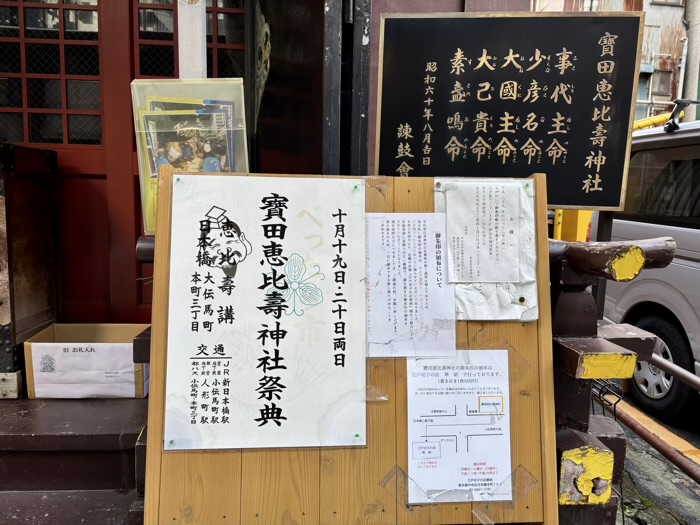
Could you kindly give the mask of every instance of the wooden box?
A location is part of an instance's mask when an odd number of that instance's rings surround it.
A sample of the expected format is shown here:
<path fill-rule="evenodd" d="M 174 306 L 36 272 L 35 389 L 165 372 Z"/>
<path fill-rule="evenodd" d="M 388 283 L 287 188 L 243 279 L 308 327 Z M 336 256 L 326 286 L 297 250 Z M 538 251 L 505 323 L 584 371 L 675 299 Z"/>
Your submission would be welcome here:
<path fill-rule="evenodd" d="M 22 369 L 21 344 L 28 338 L 55 322 L 57 314 L 57 278 L 58 260 L 56 251 L 57 237 L 57 223 L 58 182 L 56 153 L 52 151 L 9 144 L 0 144 L 0 373 L 12 373 Z"/>
<path fill-rule="evenodd" d="M 62 398 L 115 397 L 142 398 L 148 394 L 149 364 L 133 363 L 133 338 L 149 326 L 140 324 L 53 324 L 30 338 L 24 343 L 27 378 L 27 389 L 29 398 Z"/>

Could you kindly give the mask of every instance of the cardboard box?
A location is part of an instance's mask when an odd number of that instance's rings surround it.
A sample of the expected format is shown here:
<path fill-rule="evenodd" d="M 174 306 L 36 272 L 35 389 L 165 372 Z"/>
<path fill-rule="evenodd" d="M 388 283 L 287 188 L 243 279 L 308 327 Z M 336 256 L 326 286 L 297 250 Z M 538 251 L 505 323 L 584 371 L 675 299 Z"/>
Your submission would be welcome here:
<path fill-rule="evenodd" d="M 144 398 L 148 393 L 149 368 L 147 364 L 133 364 L 133 338 L 149 326 L 140 324 L 53 324 L 24 342 L 27 378 L 28 398 L 120 398 Z"/>

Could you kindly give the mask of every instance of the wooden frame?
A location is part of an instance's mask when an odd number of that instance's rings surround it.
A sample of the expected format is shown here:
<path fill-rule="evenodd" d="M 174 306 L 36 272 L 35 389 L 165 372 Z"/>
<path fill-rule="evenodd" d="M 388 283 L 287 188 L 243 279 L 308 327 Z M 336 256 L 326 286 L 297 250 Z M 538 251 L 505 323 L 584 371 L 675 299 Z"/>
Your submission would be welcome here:
<path fill-rule="evenodd" d="M 204 524 L 298 523 L 308 525 L 371 523 L 380 524 L 463 524 L 483 521 L 558 524 L 552 353 L 545 175 L 535 175 L 536 211 L 540 321 L 536 322 L 457 322 L 457 344 L 460 349 L 508 348 L 510 357 L 512 424 L 513 478 L 515 503 L 442 504 L 419 506 L 407 505 L 407 408 L 405 359 L 370 359 L 367 368 L 367 447 L 163 452 L 168 315 L 173 172 L 166 167 L 160 171 L 155 262 L 155 284 L 152 335 L 148 446 L 146 475 L 145 524 L 199 523 Z M 433 178 L 407 178 L 367 177 L 367 212 L 432 212 L 434 208 Z"/>
<path fill-rule="evenodd" d="M 622 17 L 639 18 L 640 22 L 638 38 L 633 91 L 631 99 L 629 123 L 625 154 L 625 160 L 619 206 L 615 207 L 577 206 L 548 204 L 549 209 L 577 209 L 607 211 L 622 211 L 624 207 L 631 149 L 631 143 L 638 90 L 638 83 L 640 67 L 645 17 L 645 12 L 509 12 L 487 13 L 455 13 L 427 13 L 381 14 L 379 54 L 378 84 L 376 117 L 374 174 L 378 176 L 379 162 L 382 97 L 382 88 L 385 20 L 389 18 L 403 19 L 408 18 L 548 18 L 593 18 Z"/>

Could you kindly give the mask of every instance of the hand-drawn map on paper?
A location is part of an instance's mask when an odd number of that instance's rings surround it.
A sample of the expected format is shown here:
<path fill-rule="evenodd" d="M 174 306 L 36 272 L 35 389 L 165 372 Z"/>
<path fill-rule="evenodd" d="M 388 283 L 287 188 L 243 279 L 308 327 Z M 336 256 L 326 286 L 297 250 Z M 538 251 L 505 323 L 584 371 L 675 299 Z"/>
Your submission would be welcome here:
<path fill-rule="evenodd" d="M 410 504 L 493 501 L 512 501 L 510 400 L 507 350 L 466 350 L 457 352 L 457 357 L 450 359 L 407 359 L 408 441 L 409 458 L 408 469 L 408 500 Z"/>

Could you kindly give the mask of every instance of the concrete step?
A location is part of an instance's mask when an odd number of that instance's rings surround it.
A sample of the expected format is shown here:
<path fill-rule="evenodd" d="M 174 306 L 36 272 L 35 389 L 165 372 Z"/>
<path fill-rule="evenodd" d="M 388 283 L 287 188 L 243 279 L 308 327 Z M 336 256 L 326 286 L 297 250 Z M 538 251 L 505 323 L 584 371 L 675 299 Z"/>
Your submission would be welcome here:
<path fill-rule="evenodd" d="M 86 399 L 82 400 L 21 400 L 0 402 L 0 468 L 4 474 L 0 478 L 0 491 L 133 489 L 136 485 L 135 472 L 135 444 L 147 420 L 147 399 Z"/>
<path fill-rule="evenodd" d="M 7 525 L 137 525 L 143 524 L 143 500 L 140 501 L 141 512 L 139 516 L 139 500 L 135 491 L 83 490 L 81 491 L 9 491 L 0 492 L 0 523 Z"/>

